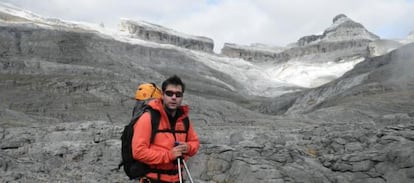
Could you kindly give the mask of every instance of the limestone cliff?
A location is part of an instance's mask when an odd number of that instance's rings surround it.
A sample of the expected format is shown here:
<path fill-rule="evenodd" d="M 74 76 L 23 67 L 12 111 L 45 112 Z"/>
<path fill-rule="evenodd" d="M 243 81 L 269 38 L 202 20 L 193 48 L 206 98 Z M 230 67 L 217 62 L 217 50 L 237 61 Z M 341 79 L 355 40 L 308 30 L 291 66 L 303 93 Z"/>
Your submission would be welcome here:
<path fill-rule="evenodd" d="M 120 26 L 120 30 L 127 32 L 136 37 L 145 40 L 152 41 L 163 44 L 171 44 L 176 46 L 185 48 L 195 50 L 203 51 L 211 53 L 213 52 L 214 44 L 213 40 L 209 38 L 197 36 L 191 36 L 182 34 L 165 27 L 157 25 L 142 21 L 141 22 L 129 20 L 122 20 Z"/>

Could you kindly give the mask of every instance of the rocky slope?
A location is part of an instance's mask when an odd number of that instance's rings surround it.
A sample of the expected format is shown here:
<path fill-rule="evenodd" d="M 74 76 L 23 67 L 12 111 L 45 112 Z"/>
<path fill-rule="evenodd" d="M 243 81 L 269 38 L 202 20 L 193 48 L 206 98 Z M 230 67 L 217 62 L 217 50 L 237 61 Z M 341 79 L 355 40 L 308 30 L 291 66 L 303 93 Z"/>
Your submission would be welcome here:
<path fill-rule="evenodd" d="M 414 65 L 414 44 L 409 44 L 382 56 L 369 58 L 358 64 L 350 71 L 346 73 L 341 77 L 336 80 L 317 88 L 302 92 L 299 97 L 298 94 L 291 94 L 298 97 L 291 97 L 294 101 L 288 107 L 287 113 L 307 113 L 326 108 L 351 105 L 354 109 L 359 105 L 369 105 L 367 106 L 360 106 L 365 109 L 355 109 L 360 111 L 364 111 L 375 117 L 375 115 L 386 115 L 381 113 L 382 111 L 376 108 L 385 108 L 394 112 L 409 113 L 412 108 L 412 100 L 409 99 L 413 97 L 414 81 L 414 75 L 410 70 Z M 379 104 L 370 106 L 368 102 L 376 102 L 380 100 L 385 106 L 378 106 Z M 394 100 L 397 98 L 407 98 L 407 100 Z M 395 110 L 391 110 L 392 106 L 396 107 Z"/>
<path fill-rule="evenodd" d="M 322 86 L 273 98 L 248 95 L 246 85 L 227 73 L 222 72 L 198 61 L 194 52 L 176 47 L 157 44 L 146 44 L 126 42 L 76 25 L 45 23 L 39 20 L 35 21 L 27 18 L 4 18 L 0 20 L 0 102 L 0 182 L 129 182 L 125 174 L 117 169 L 120 158 L 120 137 L 122 128 L 128 122 L 134 101 L 131 97 L 138 83 L 148 81 L 159 83 L 171 74 L 179 73 L 188 85 L 184 102 L 191 106 L 191 119 L 201 139 L 201 149 L 197 156 L 191 159 L 189 164 L 192 175 L 196 182 L 247 182 L 290 183 L 294 182 L 329 183 L 369 182 L 376 183 L 404 183 L 413 182 L 414 168 L 414 99 L 414 77 L 410 69 L 413 65 L 413 44 L 398 48 L 385 55 L 367 59 L 338 79 Z"/>
<path fill-rule="evenodd" d="M 414 44 L 409 44 L 382 56 L 370 58 L 355 66 L 355 68 L 336 80 L 317 88 L 295 93 L 288 94 L 266 101 L 261 101 L 259 106 L 251 107 L 269 114 L 284 114 L 285 118 L 300 118 L 286 121 L 302 126 L 298 122 L 304 122 L 311 126 L 302 128 L 297 131 L 289 131 L 290 135 L 295 134 L 300 135 L 294 137 L 294 150 L 299 152 L 288 154 L 290 158 L 294 157 L 291 164 L 287 163 L 282 166 L 282 175 L 289 174 L 291 179 L 281 178 L 280 182 L 409 182 L 413 181 L 413 165 L 412 161 L 414 148 L 413 140 L 414 108 L 414 75 L 410 70 L 414 65 Z M 260 150 L 264 150 L 266 146 L 262 145 Z M 299 168 L 304 173 L 298 173 Z M 284 144 L 283 148 L 289 146 Z M 295 172 L 291 174 L 288 170 Z"/>

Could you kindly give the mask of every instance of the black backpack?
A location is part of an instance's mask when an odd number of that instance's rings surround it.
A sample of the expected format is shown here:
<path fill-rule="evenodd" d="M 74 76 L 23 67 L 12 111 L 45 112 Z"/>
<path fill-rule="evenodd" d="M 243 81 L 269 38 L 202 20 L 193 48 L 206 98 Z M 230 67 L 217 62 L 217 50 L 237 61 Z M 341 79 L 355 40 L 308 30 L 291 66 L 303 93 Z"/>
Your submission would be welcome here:
<path fill-rule="evenodd" d="M 159 130 L 160 115 L 159 111 L 153 109 L 147 104 L 149 100 L 144 101 L 137 101 L 133 111 L 133 116 L 128 125 L 125 126 L 121 136 L 122 146 L 122 151 L 121 149 L 122 157 L 122 161 L 118 167 L 119 170 L 122 165 L 124 170 L 128 177 L 132 180 L 137 178 L 144 177 L 147 173 L 151 172 L 174 175 L 179 172 L 176 170 L 162 170 L 152 169 L 146 164 L 137 160 L 133 159 L 132 154 L 132 139 L 134 131 L 133 130 L 134 125 L 144 112 L 150 112 L 152 129 L 150 143 L 152 144 L 155 138 L 156 133 L 160 132 L 179 133 L 188 133 L 189 125 L 189 121 L 188 117 L 184 118 L 185 131 L 165 130 Z"/>

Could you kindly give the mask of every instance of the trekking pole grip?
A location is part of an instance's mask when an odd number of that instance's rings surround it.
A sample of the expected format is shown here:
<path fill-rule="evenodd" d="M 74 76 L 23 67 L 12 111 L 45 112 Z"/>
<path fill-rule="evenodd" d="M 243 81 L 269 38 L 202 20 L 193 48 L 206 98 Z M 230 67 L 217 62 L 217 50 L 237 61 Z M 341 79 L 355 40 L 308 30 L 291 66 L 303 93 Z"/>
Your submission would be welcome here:
<path fill-rule="evenodd" d="M 183 161 L 184 157 L 183 155 L 182 155 L 176 158 L 180 160 Z M 178 146 L 179 144 L 180 146 L 180 143 L 176 141 L 174 144 L 174 147 Z"/>

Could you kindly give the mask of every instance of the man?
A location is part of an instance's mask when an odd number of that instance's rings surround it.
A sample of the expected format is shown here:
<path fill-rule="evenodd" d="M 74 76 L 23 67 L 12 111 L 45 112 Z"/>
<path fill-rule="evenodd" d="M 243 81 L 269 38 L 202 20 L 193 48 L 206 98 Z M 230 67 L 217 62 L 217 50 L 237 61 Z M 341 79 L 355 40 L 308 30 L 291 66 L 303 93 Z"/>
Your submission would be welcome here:
<path fill-rule="evenodd" d="M 181 105 L 183 98 L 185 89 L 185 85 L 178 76 L 174 75 L 166 80 L 162 84 L 162 99 L 155 99 L 150 101 L 149 104 L 153 109 L 159 111 L 160 115 L 160 119 L 159 130 L 173 130 L 168 132 L 160 132 L 156 133 L 154 140 L 152 144 L 150 142 L 152 128 L 151 125 L 151 114 L 148 112 L 144 113 L 138 120 L 134 127 L 134 131 L 138 131 L 141 133 L 134 133 L 132 140 L 132 146 L 133 158 L 150 165 L 150 169 L 154 169 L 157 171 L 148 173 L 145 178 L 141 178 L 140 182 L 164 183 L 179 182 L 177 159 L 179 157 L 184 157 L 184 161 L 196 154 L 199 148 L 199 139 L 190 121 L 187 133 L 177 133 L 185 131 L 184 119 L 189 115 L 189 107 L 186 105 Z"/>

